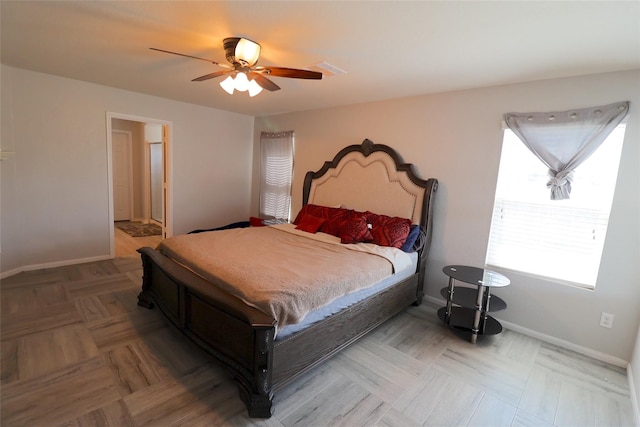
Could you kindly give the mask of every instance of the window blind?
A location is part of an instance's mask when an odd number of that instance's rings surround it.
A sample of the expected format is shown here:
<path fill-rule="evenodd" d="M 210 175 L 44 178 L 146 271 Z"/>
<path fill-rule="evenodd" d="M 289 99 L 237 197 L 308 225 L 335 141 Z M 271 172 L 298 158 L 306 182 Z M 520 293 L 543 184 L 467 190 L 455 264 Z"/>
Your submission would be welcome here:
<path fill-rule="evenodd" d="M 532 203 L 503 199 L 496 199 L 492 220 L 492 227 L 486 261 L 487 265 L 505 268 L 589 287 L 595 286 L 609 215 L 597 209 L 577 208 Z"/>
<path fill-rule="evenodd" d="M 261 132 L 261 175 L 260 198 L 260 216 L 273 222 L 287 222 L 290 216 L 291 194 L 293 163 L 294 135 L 293 131 L 274 133 Z"/>

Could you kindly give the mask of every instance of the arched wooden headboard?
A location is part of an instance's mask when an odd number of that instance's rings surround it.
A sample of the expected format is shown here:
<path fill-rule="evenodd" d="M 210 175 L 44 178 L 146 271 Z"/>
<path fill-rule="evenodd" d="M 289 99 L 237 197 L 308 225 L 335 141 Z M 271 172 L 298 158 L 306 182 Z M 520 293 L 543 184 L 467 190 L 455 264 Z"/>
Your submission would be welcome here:
<path fill-rule="evenodd" d="M 331 161 L 325 162 L 321 169 L 315 172 L 307 172 L 304 183 L 303 194 L 303 204 L 310 203 L 323 206 L 342 207 L 362 211 L 368 211 L 380 214 L 411 219 L 414 224 L 424 225 L 426 202 L 437 185 L 437 180 L 423 180 L 416 175 L 411 164 L 403 163 L 397 152 L 387 145 L 375 144 L 366 138 L 362 144 L 345 147 Z"/>

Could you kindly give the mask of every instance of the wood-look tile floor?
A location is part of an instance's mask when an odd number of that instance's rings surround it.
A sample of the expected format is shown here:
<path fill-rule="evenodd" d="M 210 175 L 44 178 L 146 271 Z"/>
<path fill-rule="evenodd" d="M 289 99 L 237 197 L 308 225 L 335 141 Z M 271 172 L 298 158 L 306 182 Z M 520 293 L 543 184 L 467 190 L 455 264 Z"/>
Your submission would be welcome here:
<path fill-rule="evenodd" d="M 139 248 L 143 246 L 147 246 L 155 248 L 163 238 L 159 236 L 133 237 L 117 227 L 114 227 L 115 257 L 134 256 L 139 256 L 136 251 Z"/>
<path fill-rule="evenodd" d="M 406 310 L 342 353 L 292 383 L 274 396 L 274 416 L 267 420 L 250 420 L 230 377 L 206 355 L 166 323 L 158 310 L 147 310 L 136 305 L 141 278 L 140 259 L 132 257 L 22 273 L 1 281 L 1 426 L 273 426 L 542 426 L 633 426 L 633 416 L 626 374 L 624 370 L 508 330 L 472 346 L 439 323 L 435 307 L 428 304 Z"/>

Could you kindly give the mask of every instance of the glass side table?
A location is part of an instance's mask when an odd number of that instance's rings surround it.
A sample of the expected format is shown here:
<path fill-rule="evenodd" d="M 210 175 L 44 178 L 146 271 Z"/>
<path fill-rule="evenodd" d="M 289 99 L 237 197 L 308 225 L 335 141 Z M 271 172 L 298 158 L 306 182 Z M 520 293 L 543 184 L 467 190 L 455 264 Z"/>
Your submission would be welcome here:
<path fill-rule="evenodd" d="M 502 332 L 502 325 L 487 313 L 498 311 L 506 308 L 506 303 L 501 298 L 491 295 L 490 290 L 494 288 L 504 287 L 510 285 L 510 280 L 502 274 L 489 270 L 475 267 L 459 265 L 444 266 L 443 271 L 449 278 L 449 286 L 442 289 L 441 293 L 447 300 L 446 306 L 438 309 L 438 316 L 445 324 L 459 330 L 471 332 L 470 342 L 475 344 L 479 335 L 493 335 Z M 456 280 L 477 287 L 460 286 L 456 288 Z"/>

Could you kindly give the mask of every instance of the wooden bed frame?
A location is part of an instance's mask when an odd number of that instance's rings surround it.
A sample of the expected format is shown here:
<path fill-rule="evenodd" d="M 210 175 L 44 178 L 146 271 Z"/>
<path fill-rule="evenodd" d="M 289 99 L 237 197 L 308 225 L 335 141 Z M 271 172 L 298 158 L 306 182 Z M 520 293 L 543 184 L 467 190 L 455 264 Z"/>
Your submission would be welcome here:
<path fill-rule="evenodd" d="M 249 417 L 270 418 L 274 393 L 302 373 L 314 367 L 357 340 L 376 327 L 412 304 L 418 305 L 422 302 L 426 260 L 431 238 L 433 199 L 438 184 L 436 179 L 422 180 L 414 174 L 412 165 L 403 163 L 393 148 L 366 140 L 360 145 L 347 146 L 316 172 L 307 172 L 304 183 L 303 204 L 315 203 L 324 197 L 316 184 L 321 181 L 331 188 L 332 174 L 339 178 L 339 172 L 354 157 L 365 169 L 369 168 L 368 159 L 377 156 L 391 161 L 398 173 L 406 177 L 408 185 L 392 177 L 390 187 L 397 188 L 411 186 L 418 188 L 420 194 L 411 196 L 418 205 L 411 208 L 415 213 L 413 221 L 426 229 L 426 242 L 420 251 L 417 271 L 410 277 L 328 318 L 280 340 L 274 339 L 276 320 L 268 315 L 247 305 L 240 300 L 216 288 L 212 284 L 153 249 L 147 247 L 139 249 L 143 264 L 143 279 L 142 290 L 138 297 L 138 304 L 148 308 L 157 307 L 183 333 L 232 372 L 240 388 L 240 395 L 248 409 Z M 370 211 L 390 215 L 386 212 L 373 210 L 394 204 L 380 198 L 379 188 L 374 190 L 377 196 Z M 356 201 L 355 210 L 367 210 L 362 201 Z"/>

